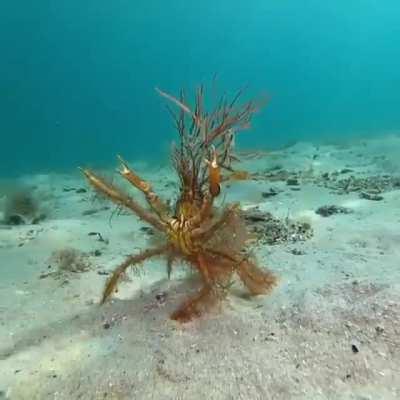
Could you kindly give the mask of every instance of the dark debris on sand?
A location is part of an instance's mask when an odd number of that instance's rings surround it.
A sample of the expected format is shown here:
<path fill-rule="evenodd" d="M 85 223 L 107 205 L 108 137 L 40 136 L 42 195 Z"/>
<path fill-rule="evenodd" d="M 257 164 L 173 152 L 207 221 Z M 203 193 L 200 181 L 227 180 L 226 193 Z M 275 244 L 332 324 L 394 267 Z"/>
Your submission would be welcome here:
<path fill-rule="evenodd" d="M 271 182 L 284 182 L 291 187 L 298 187 L 304 184 L 314 184 L 314 185 L 327 188 L 340 195 L 352 193 L 358 193 L 361 198 L 369 200 L 378 201 L 383 200 L 383 193 L 400 189 L 400 176 L 386 174 L 366 176 L 355 176 L 353 170 L 346 168 L 341 170 L 330 172 L 325 172 L 316 174 L 312 169 L 301 171 L 291 171 L 278 167 L 268 169 L 252 174 L 252 180 L 263 180 Z"/>
<path fill-rule="evenodd" d="M 274 217 L 271 213 L 262 211 L 257 208 L 253 208 L 242 212 L 249 228 L 250 233 L 256 236 L 258 242 L 260 243 L 272 245 L 276 244 L 291 243 L 308 240 L 313 236 L 313 229 L 309 223 L 305 222 L 294 221 L 288 218 L 282 219 Z"/>
<path fill-rule="evenodd" d="M 333 205 L 328 205 L 320 207 L 316 210 L 317 214 L 322 216 L 323 217 L 329 217 L 336 214 L 347 214 L 352 213 L 352 210 L 346 207 L 339 206 Z"/>

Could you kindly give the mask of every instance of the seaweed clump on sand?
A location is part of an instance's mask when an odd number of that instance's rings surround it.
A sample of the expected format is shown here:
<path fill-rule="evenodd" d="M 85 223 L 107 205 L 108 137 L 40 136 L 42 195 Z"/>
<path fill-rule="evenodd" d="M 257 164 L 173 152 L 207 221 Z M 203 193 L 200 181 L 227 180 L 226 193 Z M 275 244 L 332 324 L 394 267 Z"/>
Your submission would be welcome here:
<path fill-rule="evenodd" d="M 278 244 L 293 243 L 305 241 L 313 237 L 313 230 L 311 226 L 308 222 L 299 221 L 295 221 L 288 218 L 281 219 L 274 217 L 271 213 L 261 211 L 256 207 L 247 209 L 243 212 L 243 216 L 249 227 L 249 231 L 253 236 L 256 242 L 260 244 L 276 245 Z"/>
<path fill-rule="evenodd" d="M 79 250 L 72 248 L 69 247 L 54 251 L 51 255 L 49 261 L 49 270 L 51 267 L 51 271 L 40 274 L 40 280 L 51 276 L 52 277 L 57 279 L 72 275 L 89 271 L 91 267 L 89 260 L 86 254 L 79 251 Z"/>
<path fill-rule="evenodd" d="M 399 189 L 400 187 L 400 176 L 388 175 L 389 174 L 359 177 L 352 175 L 343 178 L 337 173 L 330 174 L 326 173 L 317 181 L 317 184 L 328 188 L 341 195 L 352 193 L 358 193 L 361 198 L 372 200 L 383 200 L 382 194 Z"/>
<path fill-rule="evenodd" d="M 7 194 L 4 206 L 3 217 L 3 223 L 7 225 L 21 225 L 29 223 L 36 224 L 46 217 L 43 213 L 41 213 L 38 201 L 33 197 L 28 188 L 20 188 L 22 189 L 14 190 Z"/>
<path fill-rule="evenodd" d="M 239 131 L 249 127 L 253 115 L 261 106 L 260 102 L 250 101 L 239 105 L 241 90 L 230 100 L 224 95 L 212 110 L 206 112 L 204 90 L 202 86 L 196 90 L 193 108 L 187 101 L 183 92 L 177 98 L 159 90 L 159 94 L 168 101 L 173 108 L 169 108 L 179 135 L 179 142 L 173 146 L 172 159 L 180 183 L 177 200 L 171 207 L 154 193 L 150 184 L 139 177 L 121 157 L 120 175 L 143 194 L 149 207 L 144 207 L 128 194 L 88 169 L 82 170 L 88 181 L 98 193 L 102 194 L 118 205 L 129 209 L 141 219 L 164 236 L 163 244 L 130 256 L 114 271 L 107 281 L 102 298 L 102 302 L 106 301 L 116 289 L 118 282 L 128 267 L 136 265 L 150 258 L 162 256 L 166 258 L 169 276 L 173 265 L 178 260 L 185 262 L 198 272 L 202 282 L 202 286 L 198 293 L 182 304 L 172 315 L 172 319 L 184 322 L 200 315 L 225 296 L 235 274 L 252 295 L 266 294 L 276 285 L 276 276 L 268 270 L 259 268 L 246 249 L 249 238 L 244 220 L 241 215 L 238 203 L 219 208 L 214 204 L 221 191 L 222 169 L 232 173 L 231 161 L 235 159 L 233 152 L 234 135 Z"/>

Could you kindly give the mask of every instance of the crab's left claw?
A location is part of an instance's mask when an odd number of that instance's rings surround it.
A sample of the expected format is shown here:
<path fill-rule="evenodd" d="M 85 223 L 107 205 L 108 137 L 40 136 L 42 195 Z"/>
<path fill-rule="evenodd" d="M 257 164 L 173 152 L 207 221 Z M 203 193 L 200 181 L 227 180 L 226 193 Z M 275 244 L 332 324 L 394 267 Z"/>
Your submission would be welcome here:
<path fill-rule="evenodd" d="M 117 171 L 129 182 L 138 189 L 144 193 L 147 194 L 152 191 L 150 184 L 143 180 L 137 175 L 129 168 L 127 163 L 122 157 L 118 155 L 118 158 L 121 164 L 121 169 Z"/>

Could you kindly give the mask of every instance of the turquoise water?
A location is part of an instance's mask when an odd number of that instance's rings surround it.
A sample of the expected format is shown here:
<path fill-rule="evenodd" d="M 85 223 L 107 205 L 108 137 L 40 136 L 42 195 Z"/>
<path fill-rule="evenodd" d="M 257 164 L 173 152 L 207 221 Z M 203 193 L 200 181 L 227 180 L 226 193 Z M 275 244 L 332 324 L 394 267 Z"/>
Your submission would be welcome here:
<path fill-rule="evenodd" d="M 391 400 L 400 399 L 400 267 L 400 1 L 248 0 L 161 1 L 149 0 L 0 0 L 0 400 L 160 400 Z M 183 135 L 183 146 L 173 155 L 178 176 L 166 167 L 172 140 L 178 138 L 165 105 L 173 105 L 154 88 L 176 95 L 183 86 L 190 93 L 201 82 L 232 94 L 247 84 L 246 99 L 267 93 L 269 105 L 254 118 L 253 130 L 238 134 L 236 149 L 231 147 L 235 132 L 223 128 L 227 118 L 197 118 L 194 135 Z M 133 172 L 122 163 L 118 175 L 116 154 L 127 160 Z M 229 171 L 231 152 L 241 159 Z"/>
<path fill-rule="evenodd" d="M 190 89 L 200 82 L 210 82 L 216 73 L 221 89 L 234 90 L 249 83 L 249 95 L 265 92 L 270 96 L 270 105 L 255 121 L 253 134 L 244 134 L 241 140 L 244 146 L 274 148 L 296 140 L 336 140 L 349 135 L 368 135 L 398 129 L 400 125 L 400 49 L 398 42 L 400 31 L 400 6 L 398 1 L 356 0 L 325 2 L 315 0 L 297 1 L 225 1 L 128 1 L 124 0 L 52 1 L 6 1 L 0 4 L 0 34 L 1 52 L 0 75 L 0 125 L 2 141 L 1 175 L 72 168 L 79 164 L 112 164 L 115 153 L 122 153 L 128 158 L 157 159 L 165 156 L 174 133 L 163 103 L 154 90 L 155 85 L 174 94 L 181 86 Z"/>

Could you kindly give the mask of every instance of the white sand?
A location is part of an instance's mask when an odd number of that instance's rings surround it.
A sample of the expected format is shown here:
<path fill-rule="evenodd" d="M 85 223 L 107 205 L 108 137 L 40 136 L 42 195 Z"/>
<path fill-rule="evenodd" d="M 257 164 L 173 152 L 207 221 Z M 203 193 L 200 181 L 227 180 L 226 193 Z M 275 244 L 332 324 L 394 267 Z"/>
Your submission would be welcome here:
<path fill-rule="evenodd" d="M 143 225 L 127 213 L 110 218 L 113 209 L 103 209 L 109 203 L 95 200 L 91 193 L 64 192 L 63 188 L 87 188 L 84 180 L 76 173 L 70 175 L 38 176 L 24 177 L 20 180 L 39 186 L 36 191 L 50 217 L 39 224 L 12 227 L 0 226 L 0 399 L 272 399 L 276 400 L 299 399 L 400 399 L 400 189 L 383 193 L 383 201 L 360 200 L 358 193 L 340 194 L 310 182 L 302 184 L 299 191 L 293 191 L 285 182 L 251 181 L 233 183 L 224 191 L 226 202 L 240 200 L 244 208 L 258 205 L 261 210 L 272 212 L 275 216 L 311 222 L 314 232 L 313 239 L 299 243 L 256 247 L 255 251 L 261 265 L 267 265 L 279 275 L 280 283 L 272 295 L 248 300 L 238 285 L 219 309 L 191 323 L 179 325 L 167 317 L 196 286 L 195 280 L 190 278 L 179 268 L 168 282 L 163 260 L 154 260 L 145 265 L 140 276 L 131 274 L 129 282 L 123 282 L 115 300 L 101 307 L 98 303 L 106 276 L 102 273 L 113 269 L 127 255 L 148 246 L 150 236 L 140 229 Z M 243 168 L 258 172 L 279 165 L 288 170 L 308 171 L 309 176 L 351 168 L 355 177 L 383 174 L 400 175 L 400 137 L 392 136 L 345 145 L 315 145 L 303 143 L 270 155 L 243 161 Z M 56 269 L 51 254 L 66 247 L 84 252 L 92 266 L 90 271 L 60 276 L 42 276 Z M 167 198 L 174 194 L 172 185 L 165 185 L 169 170 L 147 171 L 143 174 L 153 182 L 161 195 Z M 332 204 L 350 208 L 353 212 L 324 218 L 314 212 L 318 207 Z M 280 193 L 265 200 L 261 194 L 272 187 Z M 81 215 L 88 209 L 100 209 L 94 215 Z M 159 302 L 155 296 L 161 293 L 166 295 L 165 302 Z M 88 232 L 100 232 L 105 242 L 95 235 L 89 236 Z M 294 249 L 303 254 L 292 255 Z"/>

